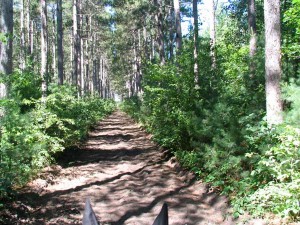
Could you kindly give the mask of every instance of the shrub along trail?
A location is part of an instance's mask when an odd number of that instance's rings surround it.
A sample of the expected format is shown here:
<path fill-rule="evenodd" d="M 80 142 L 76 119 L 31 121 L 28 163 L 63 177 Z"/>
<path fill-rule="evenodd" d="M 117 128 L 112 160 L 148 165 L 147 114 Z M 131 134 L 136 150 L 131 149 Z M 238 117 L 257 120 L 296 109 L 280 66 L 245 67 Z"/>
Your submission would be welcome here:
<path fill-rule="evenodd" d="M 39 178 L 33 181 L 20 191 L 17 198 L 5 211 L 0 214 L 8 224 L 80 224 L 84 207 L 85 199 L 90 198 L 94 210 L 102 224 L 121 224 L 152 225 L 152 224 L 164 201 L 169 204 L 169 221 L 170 225 L 197 224 L 236 224 L 230 216 L 226 198 L 208 190 L 206 185 L 195 179 L 193 175 L 185 171 L 172 159 L 150 140 L 150 136 L 122 112 L 117 111 L 98 124 L 90 131 L 88 139 L 80 148 L 67 151 L 61 155 L 57 166 L 48 167 L 40 174 Z"/>

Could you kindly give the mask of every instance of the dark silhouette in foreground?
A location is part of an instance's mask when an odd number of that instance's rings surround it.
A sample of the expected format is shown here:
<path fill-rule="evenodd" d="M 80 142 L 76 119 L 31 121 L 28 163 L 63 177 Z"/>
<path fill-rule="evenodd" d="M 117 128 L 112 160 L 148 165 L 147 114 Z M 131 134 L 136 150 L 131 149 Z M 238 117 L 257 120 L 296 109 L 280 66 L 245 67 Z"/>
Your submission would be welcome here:
<path fill-rule="evenodd" d="M 168 225 L 168 207 L 167 203 L 164 203 L 160 212 L 156 218 L 153 224 L 154 225 Z"/>
<path fill-rule="evenodd" d="M 99 225 L 95 214 L 92 208 L 89 198 L 87 198 L 86 201 L 85 206 L 82 223 L 84 225 Z M 160 212 L 156 218 L 153 224 L 154 225 L 168 225 L 168 207 L 167 203 L 164 203 Z"/>
<path fill-rule="evenodd" d="M 86 200 L 84 212 L 83 216 L 83 220 L 82 221 L 83 225 L 97 225 L 99 224 L 97 220 L 96 216 L 92 208 L 89 198 L 86 199 Z"/>

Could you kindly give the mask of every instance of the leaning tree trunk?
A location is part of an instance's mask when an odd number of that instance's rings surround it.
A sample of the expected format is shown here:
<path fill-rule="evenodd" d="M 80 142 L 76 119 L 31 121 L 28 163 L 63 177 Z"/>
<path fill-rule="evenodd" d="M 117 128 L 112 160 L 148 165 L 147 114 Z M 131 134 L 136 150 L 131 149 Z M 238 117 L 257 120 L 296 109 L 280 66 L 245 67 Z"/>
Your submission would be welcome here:
<path fill-rule="evenodd" d="M 281 93 L 280 83 L 281 75 L 281 38 L 280 15 L 280 0 L 264 0 L 264 10 L 265 32 L 265 69 L 266 91 L 266 101 L 267 121 L 269 125 L 278 124 L 283 122 L 282 110 Z"/>
<path fill-rule="evenodd" d="M 13 29 L 13 1 L 9 0 L 1 0 L 0 3 L 0 33 L 8 35 L 7 36 L 6 42 L 4 42 L 0 41 L 0 74 L 7 76 L 12 73 L 12 53 L 13 45 L 12 47 Z M 4 98 L 7 97 L 8 93 L 8 89 L 7 84 L 3 83 L 0 83 L 0 98 Z"/>
<path fill-rule="evenodd" d="M 198 32 L 199 28 L 198 27 L 198 9 L 197 5 L 198 1 L 197 0 L 193 0 L 193 9 L 194 27 L 194 62 L 194 73 L 195 85 L 197 86 L 199 83 L 199 73 L 198 56 L 198 37 L 199 37 Z"/>
<path fill-rule="evenodd" d="M 47 51 L 48 53 L 47 44 L 47 9 L 46 0 L 42 0 L 40 1 L 41 3 L 41 70 L 42 88 L 41 87 L 42 93 L 42 102 L 45 102 L 46 98 L 47 86 Z"/>
<path fill-rule="evenodd" d="M 255 1 L 256 0 L 248 0 L 248 24 L 250 37 L 249 44 L 249 53 L 250 63 L 249 65 L 250 79 L 252 79 L 255 77 L 255 73 L 256 67 L 254 60 L 254 57 L 256 53 L 257 47 L 257 39 L 256 20 Z"/>
<path fill-rule="evenodd" d="M 64 62 L 63 47 L 63 35 L 62 16 L 62 0 L 57 0 L 57 64 L 58 80 L 58 84 L 61 85 L 63 84 L 63 72 L 64 67 L 63 66 Z"/>

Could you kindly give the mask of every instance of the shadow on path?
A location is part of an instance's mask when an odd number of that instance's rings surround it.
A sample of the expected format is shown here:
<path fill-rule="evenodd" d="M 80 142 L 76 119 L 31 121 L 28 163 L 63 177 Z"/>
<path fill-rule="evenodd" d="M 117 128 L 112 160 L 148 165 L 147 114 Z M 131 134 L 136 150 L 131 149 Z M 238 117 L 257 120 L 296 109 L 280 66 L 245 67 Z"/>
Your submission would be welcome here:
<path fill-rule="evenodd" d="M 95 125 L 91 130 L 87 139 L 78 149 L 69 149 L 59 156 L 58 165 L 45 169 L 38 179 L 34 180 L 23 190 L 15 204 L 18 205 L 17 218 L 9 220 L 17 222 L 14 224 L 81 224 L 82 213 L 84 206 L 85 198 L 90 197 L 93 208 L 100 221 L 104 224 L 118 225 L 125 224 L 151 225 L 164 202 L 169 204 L 170 225 L 225 224 L 233 224 L 231 219 L 226 217 L 228 213 L 226 198 L 213 193 L 209 193 L 205 185 L 195 179 L 193 175 L 181 169 L 174 159 L 165 158 L 165 156 L 142 129 L 122 112 L 117 111 L 104 120 Z"/>

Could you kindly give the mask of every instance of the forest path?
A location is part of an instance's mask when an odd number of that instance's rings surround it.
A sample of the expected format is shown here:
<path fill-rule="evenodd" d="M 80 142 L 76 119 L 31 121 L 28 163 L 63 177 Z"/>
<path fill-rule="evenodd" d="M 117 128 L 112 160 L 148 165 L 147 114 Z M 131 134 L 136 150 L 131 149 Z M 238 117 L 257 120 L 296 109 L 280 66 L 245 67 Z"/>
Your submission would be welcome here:
<path fill-rule="evenodd" d="M 84 208 L 85 198 L 90 198 L 94 210 L 101 224 L 119 225 L 124 224 L 151 225 L 161 208 L 163 202 L 167 202 L 169 206 L 169 225 L 228 224 L 235 224 L 229 215 L 226 198 L 209 191 L 205 185 L 199 181 L 191 174 L 181 169 L 174 159 L 167 159 L 164 153 L 150 139 L 148 134 L 124 113 L 117 111 L 102 121 L 95 125 L 94 129 L 90 132 L 87 140 L 78 150 L 66 151 L 60 158 L 65 161 L 59 161 L 59 165 L 48 168 L 43 171 L 38 179 L 34 180 L 23 190 L 15 204 L 19 205 L 17 224 L 81 224 L 82 213 Z"/>

